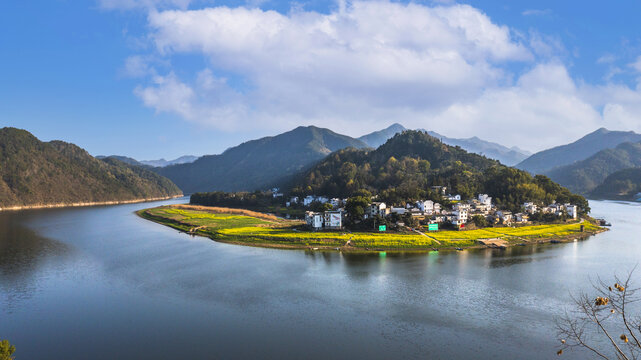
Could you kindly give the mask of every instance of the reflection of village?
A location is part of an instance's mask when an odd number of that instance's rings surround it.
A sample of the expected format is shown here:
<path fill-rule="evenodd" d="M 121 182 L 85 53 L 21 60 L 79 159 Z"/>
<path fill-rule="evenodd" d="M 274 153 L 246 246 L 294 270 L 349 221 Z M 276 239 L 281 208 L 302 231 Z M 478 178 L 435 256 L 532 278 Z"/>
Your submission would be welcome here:
<path fill-rule="evenodd" d="M 559 218 L 563 216 L 568 219 L 578 219 L 578 209 L 576 205 L 555 203 L 545 206 L 539 206 L 533 202 L 526 202 L 522 205 L 521 212 L 515 213 L 498 207 L 492 202 L 492 198 L 486 194 L 479 194 L 476 199 L 462 201 L 460 195 L 446 194 L 447 187 L 435 186 L 433 189 L 443 196 L 451 206 L 447 208 L 439 203 L 431 200 L 424 200 L 408 203 L 403 206 L 390 206 L 383 202 L 371 202 L 364 212 L 363 219 L 380 217 L 388 219 L 393 216 L 397 219 L 410 215 L 421 223 L 427 225 L 430 230 L 438 230 L 439 225 L 448 225 L 453 228 L 464 229 L 472 220 L 476 216 L 482 216 L 490 226 L 499 224 L 508 226 L 518 224 L 525 224 L 530 223 L 530 218 L 535 214 L 550 214 Z M 308 209 L 313 203 L 330 204 L 332 209 L 323 212 L 305 211 L 305 222 L 314 230 L 327 229 L 341 229 L 348 214 L 345 209 L 347 199 L 330 198 L 310 195 L 303 198 L 293 197 L 285 203 L 287 207 L 301 205 Z M 275 191 L 273 196 L 283 196 Z"/>

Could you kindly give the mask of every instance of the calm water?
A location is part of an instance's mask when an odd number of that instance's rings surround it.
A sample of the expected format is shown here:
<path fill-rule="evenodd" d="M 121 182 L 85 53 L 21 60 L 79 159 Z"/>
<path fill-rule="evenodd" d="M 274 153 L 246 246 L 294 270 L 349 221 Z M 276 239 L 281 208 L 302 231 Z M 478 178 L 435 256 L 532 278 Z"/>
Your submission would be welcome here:
<path fill-rule="evenodd" d="M 7 338 L 17 347 L 17 360 L 48 359 L 210 359 L 259 358 L 290 359 L 406 358 L 435 359 L 470 358 L 555 358 L 554 318 L 569 304 L 569 292 L 586 288 L 589 276 L 625 273 L 641 260 L 641 204 L 592 202 L 594 216 L 604 216 L 613 223 L 612 231 L 576 243 L 495 250 L 485 250 L 416 255 L 359 256 L 327 253 L 265 249 L 219 244 L 203 238 L 192 237 L 136 217 L 133 211 L 161 203 L 89 208 L 0 213 L 0 338 Z M 563 358 L 584 358 L 586 354 L 570 353 Z"/>

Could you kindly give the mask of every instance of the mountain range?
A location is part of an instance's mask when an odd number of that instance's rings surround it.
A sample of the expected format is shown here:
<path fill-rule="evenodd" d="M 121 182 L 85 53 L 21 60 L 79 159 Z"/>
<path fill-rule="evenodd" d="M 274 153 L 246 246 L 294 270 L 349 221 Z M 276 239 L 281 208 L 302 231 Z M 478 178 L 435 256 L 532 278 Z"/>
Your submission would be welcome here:
<path fill-rule="evenodd" d="M 0 130 L 0 208 L 9 207 L 34 206 L 65 203 L 118 201 L 137 200 L 181 195 L 180 189 L 169 180 L 153 172 L 138 166 L 133 166 L 111 157 L 100 160 L 91 156 L 84 150 L 76 145 L 60 141 L 42 142 L 26 130 L 6 127 Z"/>
<path fill-rule="evenodd" d="M 169 178 L 187 193 L 201 192 L 217 190 L 226 191 L 250 191 L 267 188 L 280 183 L 317 162 L 336 150 L 349 147 L 360 148 L 369 147 L 363 141 L 339 134 L 327 129 L 312 126 L 302 127 L 277 135 L 250 141 L 228 149 L 219 155 L 208 155 L 198 158 L 194 163 L 174 165 L 153 169 L 158 173 Z"/>
<path fill-rule="evenodd" d="M 617 171 L 611 174 L 598 186 L 589 195 L 594 198 L 617 199 L 631 201 L 641 201 L 641 167 L 637 167 L 633 168 L 629 168 Z"/>
<path fill-rule="evenodd" d="M 485 156 L 491 159 L 495 159 L 508 166 L 512 166 L 527 158 L 532 153 L 515 147 L 511 148 L 475 137 L 467 138 L 452 138 L 444 136 L 435 132 L 422 129 L 418 129 L 426 132 L 432 136 L 437 138 L 447 145 L 458 146 L 467 151 Z M 377 148 L 383 144 L 396 134 L 404 131 L 409 130 L 400 124 L 396 123 L 381 131 L 376 131 L 358 138 L 373 148 Z"/>
<path fill-rule="evenodd" d="M 624 142 L 614 148 L 602 150 L 584 160 L 578 161 L 569 165 L 557 167 L 551 170 L 546 173 L 550 178 L 559 183 L 578 193 L 587 194 L 603 183 L 609 175 L 621 170 L 641 166 L 641 142 Z M 601 189 L 599 193 L 605 194 L 605 189 Z"/>
<path fill-rule="evenodd" d="M 548 173 L 554 168 L 571 164 L 588 158 L 602 150 L 614 148 L 622 143 L 629 142 L 641 142 L 641 135 L 631 131 L 627 132 L 621 131 L 611 131 L 604 128 L 601 128 L 571 143 L 542 151 L 533 155 L 516 165 L 517 168 L 525 170 L 535 174 L 543 174 Z"/>

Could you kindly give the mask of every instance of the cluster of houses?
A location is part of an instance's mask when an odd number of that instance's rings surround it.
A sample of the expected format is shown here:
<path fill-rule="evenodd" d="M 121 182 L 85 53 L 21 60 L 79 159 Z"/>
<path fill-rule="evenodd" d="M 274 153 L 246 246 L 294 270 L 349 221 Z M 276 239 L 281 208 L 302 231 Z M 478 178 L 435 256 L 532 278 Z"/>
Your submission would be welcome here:
<path fill-rule="evenodd" d="M 464 201 L 455 201 L 451 210 L 445 209 L 438 203 L 431 200 L 421 200 L 413 203 L 409 203 L 402 207 L 387 206 L 385 202 L 372 202 L 365 210 L 364 219 L 378 216 L 385 217 L 395 214 L 403 216 L 408 214 L 430 224 L 450 223 L 457 228 L 462 228 L 477 215 L 483 216 L 489 224 L 501 223 L 507 225 L 515 223 L 527 223 L 531 215 L 537 213 L 552 214 L 559 216 L 565 213 L 570 218 L 575 220 L 578 216 L 578 209 L 576 205 L 554 203 L 547 206 L 539 207 L 531 201 L 523 204 L 523 212 L 515 213 L 497 208 L 492 202 L 492 198 L 486 194 L 479 194 L 476 199 Z M 346 213 L 343 207 L 347 199 L 329 199 L 324 197 L 308 196 L 303 199 L 303 205 L 307 206 L 315 201 L 332 204 L 332 211 L 318 212 L 307 211 L 305 218 L 308 225 L 314 229 L 341 229 Z M 292 198 L 289 203 L 300 200 L 297 198 Z M 459 195 L 447 196 L 460 199 Z"/>

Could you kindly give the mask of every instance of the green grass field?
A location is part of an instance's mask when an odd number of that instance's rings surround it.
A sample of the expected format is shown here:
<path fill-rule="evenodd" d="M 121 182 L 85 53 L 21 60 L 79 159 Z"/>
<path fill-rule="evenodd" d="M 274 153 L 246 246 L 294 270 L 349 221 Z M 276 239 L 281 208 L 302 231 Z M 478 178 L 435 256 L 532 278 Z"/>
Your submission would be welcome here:
<path fill-rule="evenodd" d="M 323 231 L 313 232 L 299 229 L 302 222 L 277 219 L 261 219 L 250 216 L 181 209 L 169 206 L 144 210 L 138 213 L 144 217 L 184 231 L 192 231 L 197 234 L 208 236 L 217 240 L 258 245 L 280 245 L 296 247 L 314 246 L 333 247 L 342 247 L 349 241 L 350 247 L 374 249 L 417 249 L 439 247 L 465 247 L 477 245 L 477 240 L 500 238 L 513 242 L 560 238 L 580 233 L 580 224 L 556 224 L 516 227 L 489 228 L 464 231 L 440 231 L 427 233 L 428 237 L 416 234 L 360 232 L 352 233 L 344 231 Z M 593 232 L 600 228 L 585 221 L 585 232 Z"/>

